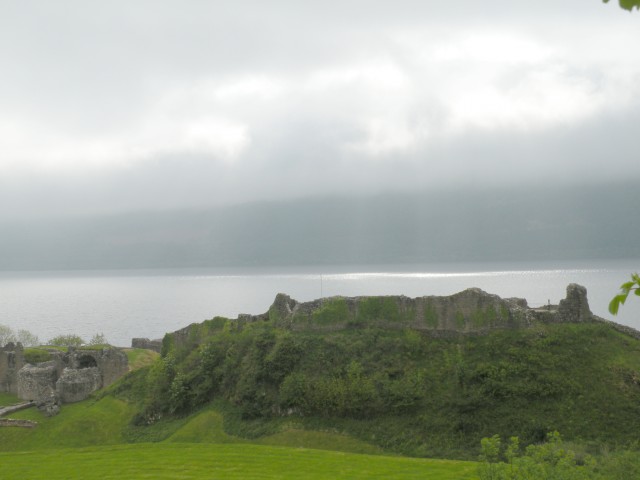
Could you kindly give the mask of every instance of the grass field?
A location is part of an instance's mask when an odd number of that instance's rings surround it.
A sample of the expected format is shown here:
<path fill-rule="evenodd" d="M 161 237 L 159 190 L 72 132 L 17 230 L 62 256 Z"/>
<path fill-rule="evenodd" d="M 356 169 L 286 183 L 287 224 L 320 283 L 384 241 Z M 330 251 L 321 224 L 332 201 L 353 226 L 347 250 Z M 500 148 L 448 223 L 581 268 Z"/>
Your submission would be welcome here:
<path fill-rule="evenodd" d="M 476 465 L 472 462 L 416 459 L 412 458 L 376 456 L 307 449 L 241 444 L 227 444 L 217 445 L 207 444 L 161 443 L 108 446 L 27 452 L 0 453 L 0 479 L 45 479 L 50 480 L 76 478 L 105 480 L 112 479 L 260 479 L 341 479 L 416 479 L 439 480 L 475 480 Z"/>

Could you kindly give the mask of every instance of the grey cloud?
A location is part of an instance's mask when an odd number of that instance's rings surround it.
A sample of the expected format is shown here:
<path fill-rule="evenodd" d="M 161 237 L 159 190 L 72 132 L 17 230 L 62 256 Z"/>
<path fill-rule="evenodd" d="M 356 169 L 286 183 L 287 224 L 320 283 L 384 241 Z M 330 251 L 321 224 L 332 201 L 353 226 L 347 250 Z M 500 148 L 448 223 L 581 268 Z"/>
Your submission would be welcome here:
<path fill-rule="evenodd" d="M 524 4 L 512 1 L 456 2 L 402 0 L 392 3 L 356 1 L 296 2 L 292 1 L 180 2 L 6 2 L 0 22 L 0 59 L 3 69 L 0 90 L 0 119 L 22 127 L 34 145 L 48 135 L 67 136 L 80 152 L 83 141 L 97 139 L 127 151 L 138 144 L 151 148 L 156 138 L 143 136 L 154 121 L 167 121 L 158 144 L 172 136 L 183 123 L 208 115 L 232 120 L 247 129 L 248 146 L 231 160 L 207 151 L 175 151 L 179 147 L 159 145 L 143 160 L 112 167 L 50 171 L 39 169 L 3 170 L 0 177 L 0 216 L 164 209 L 317 195 L 464 187 L 476 184 L 595 181 L 620 175 L 640 177 L 634 126 L 638 124 L 638 91 L 630 91 L 627 106 L 606 108 L 598 117 L 586 117 L 534 128 L 472 126 L 448 135 L 444 132 L 453 115 L 442 87 L 466 74 L 464 60 L 455 66 L 421 65 L 414 55 L 467 30 L 503 28 L 546 36 L 553 46 L 580 43 L 574 33 L 595 32 L 589 47 L 618 26 L 628 26 L 630 16 L 611 5 L 574 0 L 560 3 L 550 0 Z M 304 89 L 315 72 L 353 68 L 370 61 L 386 61 L 406 76 L 407 86 L 396 90 L 367 86 L 367 80 L 358 79 L 316 91 Z M 284 82 L 283 92 L 265 101 L 252 96 L 228 103 L 209 97 L 216 87 L 259 76 Z M 367 144 L 369 118 L 386 123 L 416 138 L 405 147 L 371 152 L 353 147 Z M 602 64 L 590 65 L 587 54 L 575 61 L 553 58 L 564 76 L 584 80 L 598 90 L 607 91 L 609 73 Z M 508 68 L 495 82 L 505 90 L 514 88 L 539 70 L 535 67 Z M 410 53 L 398 40 L 406 32 L 421 39 Z M 177 93 L 186 97 L 172 105 L 169 99 Z M 638 64 L 630 59 L 628 68 L 637 75 Z M 0 150 L 0 167 L 9 154 Z"/>
<path fill-rule="evenodd" d="M 266 159 L 259 156 L 263 145 L 256 141 L 257 158 L 246 158 L 232 165 L 210 157 L 192 156 L 167 156 L 106 174 L 76 176 L 31 175 L 27 178 L 0 179 L 0 217 L 48 215 L 66 213 L 80 214 L 133 211 L 226 205 L 273 198 L 281 199 L 332 194 L 369 194 L 386 191 L 420 192 L 436 189 L 495 188 L 501 185 L 558 185 L 640 178 L 640 167 L 636 161 L 637 143 L 635 132 L 640 115 L 622 118 L 608 118 L 575 128 L 560 128 L 553 132 L 541 132 L 536 135 L 514 134 L 506 138 L 502 135 L 466 135 L 465 140 L 435 145 L 402 155 L 396 153 L 387 158 L 373 160 L 364 156 L 358 160 L 341 158 L 332 141 L 323 142 L 315 132 L 326 130 L 322 124 L 302 121 L 288 133 L 296 138 L 296 142 L 287 142 L 285 136 L 278 142 L 265 146 Z M 333 132 L 337 136 L 352 136 L 353 132 L 347 128 Z"/>

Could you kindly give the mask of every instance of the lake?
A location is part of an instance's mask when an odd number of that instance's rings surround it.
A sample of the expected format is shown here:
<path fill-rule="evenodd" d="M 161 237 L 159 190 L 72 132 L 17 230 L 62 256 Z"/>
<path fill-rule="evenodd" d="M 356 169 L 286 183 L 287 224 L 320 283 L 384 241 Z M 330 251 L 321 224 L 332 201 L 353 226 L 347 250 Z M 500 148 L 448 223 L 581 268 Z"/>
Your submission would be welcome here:
<path fill-rule="evenodd" d="M 120 346 L 129 346 L 133 337 L 161 338 L 165 333 L 219 315 L 235 318 L 239 313 L 257 314 L 267 311 L 277 293 L 283 292 L 300 301 L 337 295 L 349 296 L 402 294 L 412 297 L 427 295 L 449 295 L 470 287 L 477 287 L 501 297 L 525 297 L 532 307 L 557 302 L 565 296 L 566 285 L 576 283 L 586 286 L 591 309 L 595 314 L 640 329 L 640 298 L 632 296 L 616 318 L 607 313 L 607 304 L 631 273 L 640 270 L 640 260 L 561 262 L 361 266 L 235 269 L 143 270 L 22 272 L 0 272 L 0 324 L 33 332 L 45 341 L 59 334 L 75 333 L 88 340 L 96 333 L 103 333 L 111 343 Z"/>

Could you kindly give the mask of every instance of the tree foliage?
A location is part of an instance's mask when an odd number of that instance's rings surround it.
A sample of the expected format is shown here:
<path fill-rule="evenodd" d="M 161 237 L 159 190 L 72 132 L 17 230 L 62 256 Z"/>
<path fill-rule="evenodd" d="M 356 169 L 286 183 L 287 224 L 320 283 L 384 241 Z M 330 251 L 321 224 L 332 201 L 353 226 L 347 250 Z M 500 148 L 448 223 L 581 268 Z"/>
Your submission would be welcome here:
<path fill-rule="evenodd" d="M 97 333 L 95 334 L 94 334 L 89 342 L 89 345 L 95 346 L 100 345 L 108 345 L 108 341 L 104 333 Z"/>
<path fill-rule="evenodd" d="M 35 346 L 39 344 L 39 340 L 37 336 L 27 330 L 21 329 L 16 332 L 11 328 L 4 325 L 0 325 L 0 346 L 3 346 L 11 342 L 15 343 L 17 342 L 21 343 L 24 347 Z"/>
<path fill-rule="evenodd" d="M 618 312 L 620 305 L 624 305 L 629 295 L 632 291 L 636 296 L 640 296 L 640 276 L 637 272 L 631 275 L 631 280 L 622 284 L 620 287 L 620 293 L 614 297 L 611 301 L 609 305 L 609 310 L 611 314 L 616 315 Z"/>
<path fill-rule="evenodd" d="M 15 342 L 16 339 L 13 330 L 9 327 L 4 325 L 0 325 L 0 346 L 3 346 L 11 342 Z"/>
<path fill-rule="evenodd" d="M 631 11 L 635 8 L 640 10 L 640 0 L 619 0 L 620 7 L 626 10 Z M 609 0 L 602 0 L 605 1 L 603 2 L 608 4 Z"/>
<path fill-rule="evenodd" d="M 21 343 L 25 347 L 37 346 L 40 342 L 38 336 L 27 330 L 21 329 L 17 331 L 16 336 L 17 341 Z"/>
<path fill-rule="evenodd" d="M 547 435 L 547 441 L 541 444 L 529 445 L 523 452 L 520 448 L 518 437 L 511 437 L 502 456 L 507 461 L 501 461 L 501 440 L 498 435 L 488 438 L 483 438 L 481 442 L 481 449 L 479 473 L 480 480 L 518 480 L 541 479 L 574 480 L 589 480 L 598 478 L 596 471 L 596 463 L 594 459 L 588 456 L 584 458 L 580 466 L 576 460 L 576 453 L 566 448 L 558 432 L 552 432 Z"/>
<path fill-rule="evenodd" d="M 80 336 L 73 334 L 68 334 L 64 335 L 59 335 L 49 340 L 48 343 L 49 345 L 58 346 L 71 346 L 78 347 L 84 344 L 85 342 Z"/>

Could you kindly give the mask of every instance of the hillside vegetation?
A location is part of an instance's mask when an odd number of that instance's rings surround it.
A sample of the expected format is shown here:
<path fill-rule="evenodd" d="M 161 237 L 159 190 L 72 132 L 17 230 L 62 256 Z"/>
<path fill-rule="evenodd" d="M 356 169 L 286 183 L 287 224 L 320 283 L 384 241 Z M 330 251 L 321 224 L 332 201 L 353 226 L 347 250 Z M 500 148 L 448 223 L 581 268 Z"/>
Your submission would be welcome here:
<path fill-rule="evenodd" d="M 135 425 L 141 430 L 150 429 L 172 417 L 180 418 L 214 402 L 224 414 L 225 432 L 252 440 L 290 429 L 342 432 L 390 452 L 416 456 L 476 459 L 481 439 L 497 434 L 504 438 L 517 435 L 524 446 L 544 440 L 548 432 L 561 431 L 565 439 L 595 444 L 625 445 L 635 440 L 640 427 L 640 341 L 600 321 L 567 322 L 535 321 L 518 313 L 519 308 L 504 309 L 497 300 L 479 312 L 449 309 L 449 318 L 458 322 L 461 332 L 428 329 L 431 314 L 444 303 L 409 303 L 381 297 L 363 298 L 356 307 L 339 298 L 283 318 L 277 304 L 264 316 L 231 320 L 219 317 L 166 336 L 162 358 L 148 369 L 143 369 L 118 384 L 112 394 L 136 405 Z M 415 324 L 416 315 L 423 323 Z"/>
<path fill-rule="evenodd" d="M 60 458 L 107 479 L 114 464 L 119 476 L 171 478 L 177 467 L 189 463 L 188 478 L 203 478 L 214 471 L 227 478 L 252 477 L 258 470 L 264 478 L 289 478 L 317 463 L 317 478 L 371 478 L 374 472 L 385 478 L 499 478 L 529 478 L 525 472 L 566 469 L 570 478 L 624 479 L 629 472 L 640 472 L 637 433 L 640 429 L 640 341 L 636 332 L 601 320 L 589 313 L 585 289 L 573 284 L 559 306 L 530 310 L 522 299 L 502 299 L 473 288 L 450 297 L 383 297 L 335 298 L 301 304 L 281 294 L 266 314 L 229 319 L 218 317 L 166 335 L 160 357 L 137 350 L 128 352 L 137 369 L 85 402 L 64 405 L 60 415 L 46 419 L 35 408 L 16 412 L 11 417 L 38 421 L 35 429 L 4 428 L 0 437 L 0 452 L 33 452 L 27 456 L 11 454 L 12 462 L 0 462 L 1 478 L 66 478 L 72 474 L 54 458 Z M 483 463 L 440 462 L 384 456 L 389 454 L 462 460 L 484 459 Z M 302 449 L 340 450 L 339 455 Z M 0 399 L 5 405 L 16 399 L 4 394 Z M 553 442 L 539 446 L 548 437 Z M 47 453 L 55 448 L 63 453 Z"/>

